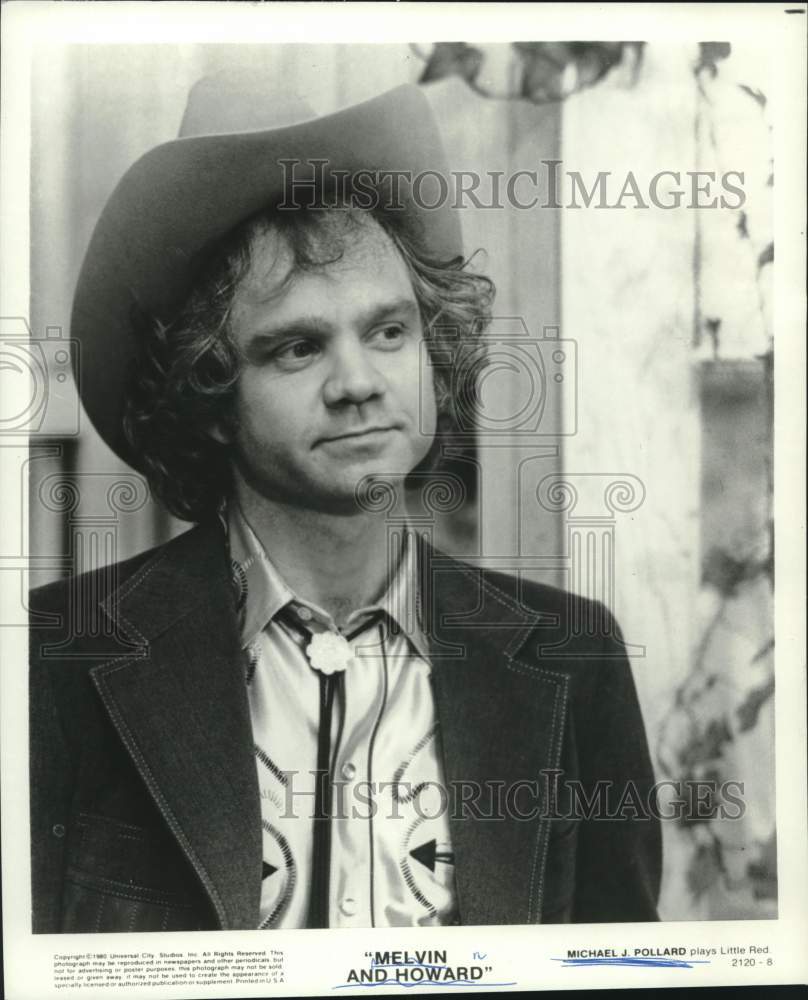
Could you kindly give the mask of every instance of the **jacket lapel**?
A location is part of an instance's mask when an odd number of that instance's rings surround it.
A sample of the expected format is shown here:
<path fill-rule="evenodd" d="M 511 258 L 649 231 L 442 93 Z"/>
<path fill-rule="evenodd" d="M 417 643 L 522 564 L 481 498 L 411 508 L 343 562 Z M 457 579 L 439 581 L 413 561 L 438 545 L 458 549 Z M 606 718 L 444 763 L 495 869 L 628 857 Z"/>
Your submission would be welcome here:
<path fill-rule="evenodd" d="M 544 867 L 549 834 L 547 770 L 559 767 L 566 706 L 566 678 L 541 669 L 532 657 L 517 658 L 533 628 L 543 622 L 542 616 L 530 614 L 479 570 L 463 565 L 423 545 L 421 593 L 431 595 L 423 610 L 432 652 L 434 690 L 452 811 L 450 822 L 461 920 L 465 924 L 534 923 L 540 921 Z"/>
<path fill-rule="evenodd" d="M 249 712 L 233 598 L 221 529 L 215 524 L 191 530 L 163 548 L 133 578 L 126 581 L 103 605 L 118 628 L 139 645 L 142 654 L 114 659 L 90 671 L 112 721 L 168 825 L 201 880 L 223 928 L 252 928 L 257 927 L 261 878 L 261 818 Z"/>

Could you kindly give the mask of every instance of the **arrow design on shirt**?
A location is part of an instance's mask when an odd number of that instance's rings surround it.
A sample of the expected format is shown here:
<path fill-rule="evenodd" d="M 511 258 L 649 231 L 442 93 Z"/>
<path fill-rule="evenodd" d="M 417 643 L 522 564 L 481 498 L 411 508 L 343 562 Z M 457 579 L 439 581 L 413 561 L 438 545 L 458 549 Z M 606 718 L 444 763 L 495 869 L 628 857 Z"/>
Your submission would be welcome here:
<path fill-rule="evenodd" d="M 420 845 L 409 852 L 410 856 L 434 873 L 436 863 L 454 864 L 454 854 L 450 851 L 437 851 L 437 840 L 433 839 Z"/>
<path fill-rule="evenodd" d="M 420 752 L 434 739 L 437 729 L 437 722 L 415 745 L 407 758 L 397 769 L 394 774 L 391 791 L 395 800 L 402 804 L 407 804 L 415 799 L 424 788 L 428 787 L 429 783 L 423 780 L 413 787 L 403 781 L 404 775 Z M 402 791 L 405 787 L 406 791 Z"/>
<path fill-rule="evenodd" d="M 272 881 L 279 894 L 271 912 L 263 917 L 258 928 L 262 930 L 272 926 L 279 920 L 293 894 L 297 879 L 297 868 L 288 841 L 268 820 L 262 818 L 262 828 L 275 842 L 280 849 L 282 855 L 284 868 L 282 870 L 266 861 L 262 861 L 262 883 L 276 872 L 281 871 L 280 882 Z"/>

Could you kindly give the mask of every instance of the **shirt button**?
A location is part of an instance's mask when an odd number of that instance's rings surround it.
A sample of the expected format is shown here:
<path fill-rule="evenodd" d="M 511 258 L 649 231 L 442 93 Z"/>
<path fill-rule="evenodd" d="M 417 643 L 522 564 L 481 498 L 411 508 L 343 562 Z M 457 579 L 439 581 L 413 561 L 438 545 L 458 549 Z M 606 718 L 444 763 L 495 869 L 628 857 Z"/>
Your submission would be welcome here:
<path fill-rule="evenodd" d="M 64 825 L 60 824 L 55 824 L 52 829 L 53 835 L 58 838 L 63 838 L 65 835 L 65 829 Z"/>
<path fill-rule="evenodd" d="M 355 765 L 351 762 L 346 762 L 341 769 L 342 776 L 347 780 L 351 780 L 355 777 L 356 773 L 356 769 Z"/>
<path fill-rule="evenodd" d="M 355 915 L 357 911 L 357 903 L 355 899 L 348 897 L 341 899 L 339 906 L 342 914 L 347 917 L 351 917 Z"/>
<path fill-rule="evenodd" d="M 296 610 L 297 615 L 301 620 L 306 622 L 311 621 L 313 616 L 312 611 L 308 608 L 303 606 L 299 606 Z"/>

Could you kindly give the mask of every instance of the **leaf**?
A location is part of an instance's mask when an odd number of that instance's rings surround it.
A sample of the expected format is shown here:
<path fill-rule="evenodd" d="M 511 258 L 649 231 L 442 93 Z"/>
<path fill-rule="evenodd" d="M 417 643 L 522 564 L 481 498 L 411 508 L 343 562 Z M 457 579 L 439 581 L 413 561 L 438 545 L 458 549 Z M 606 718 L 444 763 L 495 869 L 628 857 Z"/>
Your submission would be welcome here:
<path fill-rule="evenodd" d="M 729 553 L 717 546 L 713 546 L 705 555 L 702 565 L 702 584 L 712 587 L 725 597 L 730 597 L 734 595 L 739 585 L 748 575 L 748 568 L 747 563 L 736 559 Z M 707 319 L 708 331 L 713 334 L 709 325 L 711 321 Z"/>
<path fill-rule="evenodd" d="M 758 258 L 758 270 L 762 269 L 763 266 L 774 261 L 774 246 L 772 241 L 761 252 Z"/>
<path fill-rule="evenodd" d="M 419 79 L 418 83 L 427 83 L 446 78 L 453 75 L 461 76 L 468 84 L 474 83 L 478 75 L 484 59 L 483 53 L 478 49 L 462 42 L 447 42 L 436 44 Z"/>
<path fill-rule="evenodd" d="M 736 711 L 740 732 L 744 732 L 753 728 L 757 722 L 762 707 L 772 696 L 774 692 L 774 680 L 772 676 L 762 684 L 751 690 Z"/>
<path fill-rule="evenodd" d="M 722 870 L 720 845 L 717 840 L 711 843 L 699 845 L 690 863 L 686 876 L 688 887 L 691 892 L 698 899 L 708 890 L 714 886 L 720 877 Z"/>
<path fill-rule="evenodd" d="M 713 78 L 717 75 L 718 71 L 717 63 L 729 57 L 731 53 L 731 45 L 727 42 L 702 42 L 698 44 L 700 48 L 699 61 L 694 69 L 697 75 L 702 70 L 707 70 Z"/>
<path fill-rule="evenodd" d="M 572 60 L 566 43 L 546 43 L 524 42 L 513 43 L 513 47 L 520 59 L 522 72 L 519 95 L 535 102 L 557 99 L 561 96 L 561 81 L 567 64 Z"/>
<path fill-rule="evenodd" d="M 703 759 L 711 760 L 720 757 L 723 752 L 725 744 L 732 742 L 733 736 L 726 719 L 723 715 L 720 719 L 711 720 L 705 731 L 702 743 L 704 754 Z"/>
<path fill-rule="evenodd" d="M 569 43 L 578 72 L 579 86 L 590 86 L 602 79 L 613 67 L 619 64 L 622 58 L 624 43 L 584 42 Z"/>
<path fill-rule="evenodd" d="M 726 718 L 722 717 L 711 719 L 707 726 L 679 751 L 679 761 L 683 769 L 693 771 L 697 765 L 720 758 L 726 744 L 733 742 L 733 735 Z"/>
<path fill-rule="evenodd" d="M 720 337 L 721 319 L 716 317 L 705 317 L 705 325 L 708 333 L 712 341 L 714 352 L 718 354 L 720 343 Z"/>
<path fill-rule="evenodd" d="M 746 93 L 762 107 L 766 107 L 767 100 L 766 96 L 758 89 L 744 84 L 738 84 L 739 89 Z"/>
<path fill-rule="evenodd" d="M 569 93 L 564 91 L 565 70 L 572 64 L 575 68 L 575 82 L 571 92 L 594 85 L 622 60 L 625 47 L 636 43 L 612 42 L 515 42 L 511 44 L 523 64 L 519 95 L 537 103 L 560 99 Z"/>
<path fill-rule="evenodd" d="M 747 875 L 751 882 L 754 894 L 756 899 L 777 899 L 777 862 L 776 835 L 774 831 L 769 838 L 759 844 L 760 849 L 757 859 L 748 863 L 747 868 Z"/>
<path fill-rule="evenodd" d="M 751 663 L 757 663 L 766 656 L 774 649 L 775 643 L 774 638 L 770 638 L 757 652 L 752 659 Z"/>

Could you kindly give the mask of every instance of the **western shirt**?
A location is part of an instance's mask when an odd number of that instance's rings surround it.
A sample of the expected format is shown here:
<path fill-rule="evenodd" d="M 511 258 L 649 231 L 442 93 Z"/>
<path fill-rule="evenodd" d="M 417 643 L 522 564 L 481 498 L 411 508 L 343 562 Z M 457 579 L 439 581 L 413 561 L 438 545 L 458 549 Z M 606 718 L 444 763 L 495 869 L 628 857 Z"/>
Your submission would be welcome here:
<path fill-rule="evenodd" d="M 417 551 L 406 529 L 391 534 L 391 551 L 398 564 L 380 601 L 353 611 L 340 628 L 325 610 L 295 594 L 282 577 L 239 508 L 232 503 L 227 514 L 230 555 L 237 598 L 261 804 L 263 859 L 260 928 L 294 928 L 306 926 L 313 871 L 314 817 L 321 681 L 306 652 L 314 635 L 327 632 L 348 638 L 351 656 L 339 686 L 331 724 L 330 742 L 332 789 L 330 856 L 327 861 L 329 927 L 422 926 L 456 922 L 456 899 L 448 817 L 450 805 L 444 781 L 427 646 L 419 624 Z"/>

